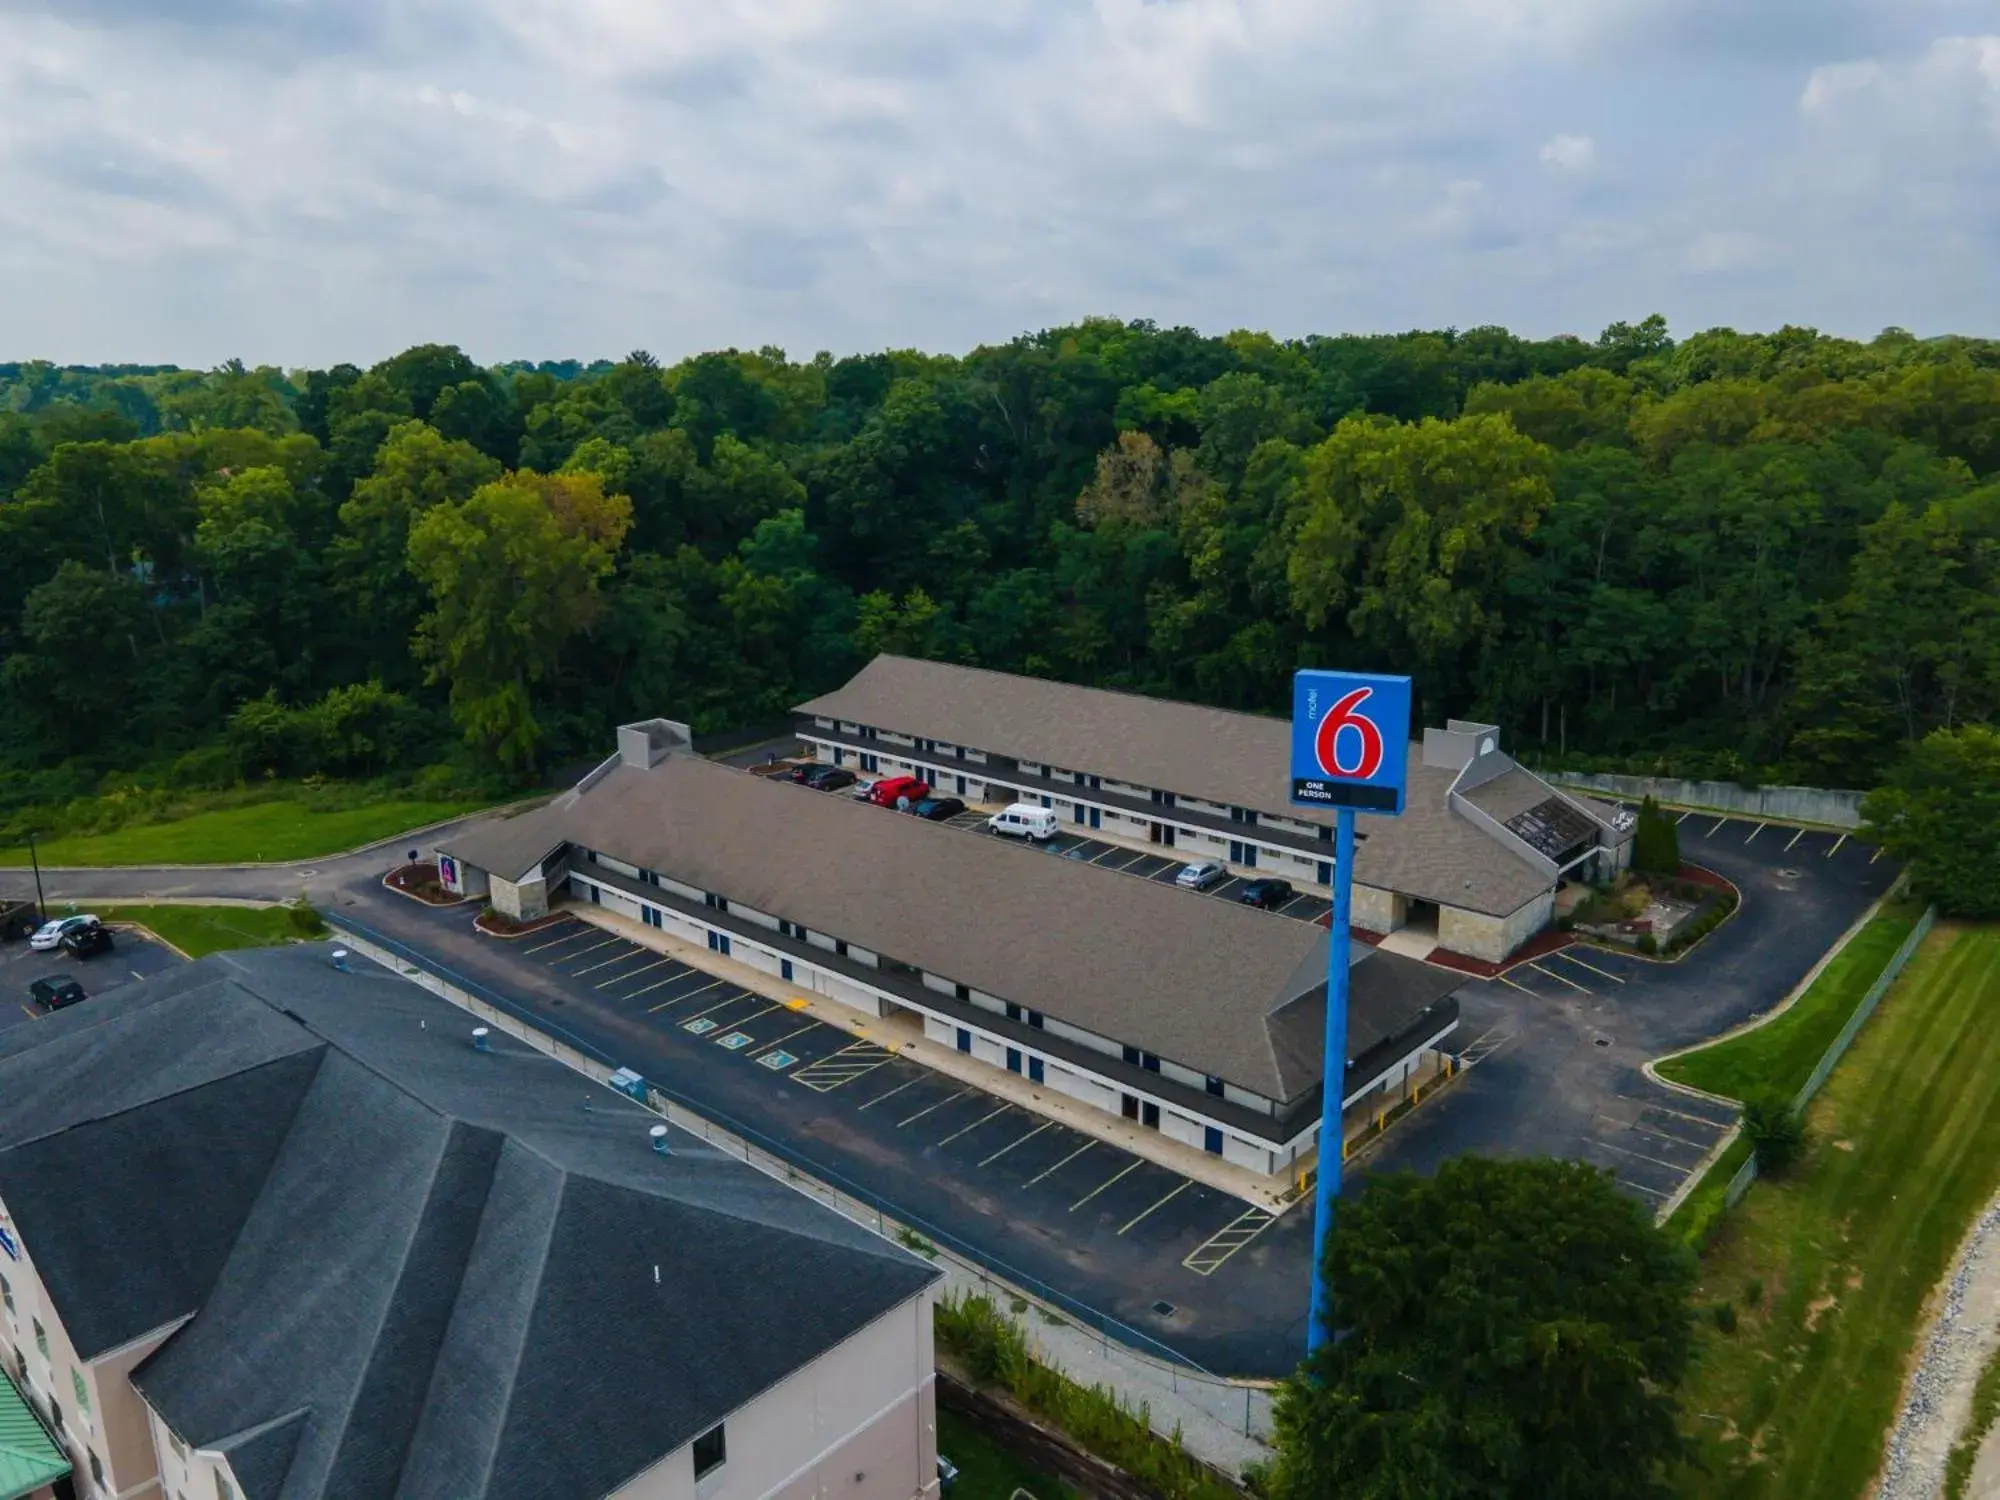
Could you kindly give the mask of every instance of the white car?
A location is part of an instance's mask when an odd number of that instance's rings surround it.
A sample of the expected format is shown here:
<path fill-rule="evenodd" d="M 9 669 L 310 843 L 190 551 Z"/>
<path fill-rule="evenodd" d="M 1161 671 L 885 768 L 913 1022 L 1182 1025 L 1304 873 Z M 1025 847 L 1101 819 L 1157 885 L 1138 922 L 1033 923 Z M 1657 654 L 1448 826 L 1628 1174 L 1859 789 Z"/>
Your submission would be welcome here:
<path fill-rule="evenodd" d="M 48 951 L 57 948 L 66 932 L 86 927 L 100 925 L 98 916 L 89 914 L 81 914 L 47 922 L 30 936 L 30 949 L 37 951 Z"/>
<path fill-rule="evenodd" d="M 1176 884 L 1183 889 L 1205 890 L 1223 880 L 1227 873 L 1223 865 L 1214 860 L 1201 860 L 1186 864 L 1176 877 Z"/>

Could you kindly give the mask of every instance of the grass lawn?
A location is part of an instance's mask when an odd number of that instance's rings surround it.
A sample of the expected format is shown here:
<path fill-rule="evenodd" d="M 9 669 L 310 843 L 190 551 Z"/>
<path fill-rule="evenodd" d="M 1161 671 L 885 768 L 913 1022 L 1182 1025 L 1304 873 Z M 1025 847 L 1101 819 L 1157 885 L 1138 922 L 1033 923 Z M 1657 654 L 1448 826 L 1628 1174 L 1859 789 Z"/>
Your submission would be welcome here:
<path fill-rule="evenodd" d="M 276 945 L 301 935 L 284 907 L 256 908 L 230 906 L 160 905 L 92 905 L 87 908 L 107 922 L 123 921 L 141 924 L 196 959 L 219 950 Z"/>
<path fill-rule="evenodd" d="M 959 1473 L 948 1500 L 1009 1500 L 1017 1488 L 1026 1489 L 1038 1500 L 1061 1500 L 1074 1494 L 1067 1486 L 1029 1466 L 1012 1451 L 999 1445 L 958 1412 L 940 1406 L 936 1412 L 938 1452 L 957 1466 Z"/>
<path fill-rule="evenodd" d="M 1707 1467 L 1684 1482 L 1686 1494 L 1742 1500 L 1853 1500 L 1876 1470 L 1924 1303 L 1973 1220 L 2000 1184 L 2000 995 L 2000 926 L 1938 925 L 1808 1111 L 1813 1145 L 1791 1179 L 1756 1183 L 1703 1255 L 1698 1301 L 1705 1310 L 1731 1301 L 1739 1323 L 1726 1335 L 1710 1315 L 1701 1321 L 1696 1362 L 1683 1395 L 1684 1421 Z"/>
<path fill-rule="evenodd" d="M 1829 962 L 1805 993 L 1787 1010 L 1759 1028 L 1658 1065 L 1657 1072 L 1671 1080 L 1740 1101 L 1766 1086 L 1789 1098 L 1797 1094 L 1868 989 L 1921 916 L 1921 906 L 1901 903 L 1885 907 Z"/>
<path fill-rule="evenodd" d="M 302 801 L 276 800 L 204 812 L 169 821 L 137 824 L 105 833 L 47 840 L 38 845 L 39 860 L 48 867 L 202 863 L 223 864 L 304 859 L 330 855 L 478 809 L 481 803 L 391 799 L 320 812 Z M 0 864 L 19 866 L 29 863 L 25 846 L 0 850 Z"/>

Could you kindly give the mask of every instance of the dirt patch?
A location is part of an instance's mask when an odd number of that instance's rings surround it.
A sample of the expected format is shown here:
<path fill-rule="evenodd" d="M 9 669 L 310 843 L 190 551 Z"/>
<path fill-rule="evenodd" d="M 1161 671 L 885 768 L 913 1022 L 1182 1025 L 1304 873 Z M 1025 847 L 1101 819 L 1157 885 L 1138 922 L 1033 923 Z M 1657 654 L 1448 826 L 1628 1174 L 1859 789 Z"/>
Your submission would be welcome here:
<path fill-rule="evenodd" d="M 1819 1319 L 1825 1312 L 1835 1307 L 1838 1299 L 1833 1294 L 1827 1294 L 1810 1302 L 1806 1310 L 1805 1327 L 1808 1332 L 1815 1330 Z"/>

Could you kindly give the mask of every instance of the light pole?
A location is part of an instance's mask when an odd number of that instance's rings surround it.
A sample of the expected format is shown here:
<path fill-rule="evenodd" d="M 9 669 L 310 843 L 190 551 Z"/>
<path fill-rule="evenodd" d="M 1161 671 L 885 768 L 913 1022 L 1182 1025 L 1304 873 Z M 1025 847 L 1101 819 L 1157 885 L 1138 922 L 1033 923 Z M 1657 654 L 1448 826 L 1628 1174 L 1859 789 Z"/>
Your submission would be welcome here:
<path fill-rule="evenodd" d="M 1309 1357 L 1326 1338 L 1327 1291 L 1323 1258 L 1342 1181 L 1344 1145 L 1343 1111 L 1350 953 L 1350 922 L 1355 810 L 1343 806 L 1337 811 L 1333 906 L 1330 914 L 1327 995 L 1324 1038 L 1323 1093 L 1313 1239 L 1314 1250 L 1307 1349 Z"/>
<path fill-rule="evenodd" d="M 27 839 L 34 875 L 37 897 L 37 907 L 38 915 L 45 919 L 48 911 L 43 889 L 34 832 L 29 829 Z"/>

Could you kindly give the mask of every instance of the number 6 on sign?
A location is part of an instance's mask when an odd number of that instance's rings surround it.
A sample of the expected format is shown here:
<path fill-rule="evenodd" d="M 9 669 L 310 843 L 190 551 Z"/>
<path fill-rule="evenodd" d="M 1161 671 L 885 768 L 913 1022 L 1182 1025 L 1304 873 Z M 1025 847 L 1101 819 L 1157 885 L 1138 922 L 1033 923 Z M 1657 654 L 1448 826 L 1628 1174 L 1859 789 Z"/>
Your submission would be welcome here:
<path fill-rule="evenodd" d="M 1292 800 L 1295 804 L 1339 808 L 1394 815 L 1403 811 L 1410 712 L 1410 680 L 1405 677 L 1303 670 L 1295 675 L 1292 750 Z"/>

